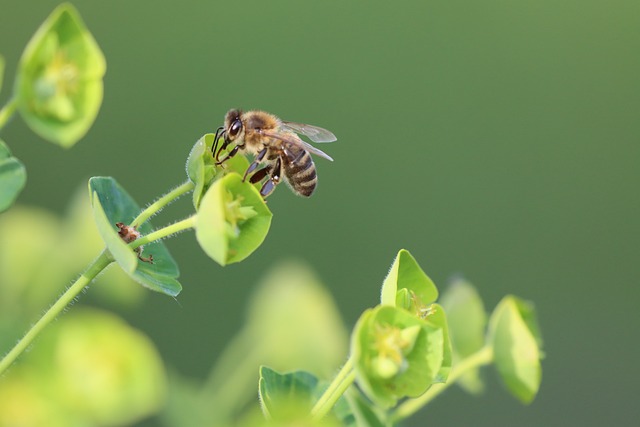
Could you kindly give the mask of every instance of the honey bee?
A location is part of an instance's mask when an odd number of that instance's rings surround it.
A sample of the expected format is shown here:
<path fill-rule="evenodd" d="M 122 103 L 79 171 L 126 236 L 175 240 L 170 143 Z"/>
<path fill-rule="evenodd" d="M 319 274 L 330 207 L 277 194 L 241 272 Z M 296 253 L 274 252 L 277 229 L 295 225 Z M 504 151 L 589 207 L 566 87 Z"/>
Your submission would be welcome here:
<path fill-rule="evenodd" d="M 304 135 L 316 143 L 336 141 L 335 135 L 328 130 L 311 125 L 284 121 L 273 115 L 262 111 L 251 111 L 243 112 L 237 109 L 231 109 L 225 116 L 224 126 L 218 128 L 212 148 L 212 152 L 218 165 L 222 164 L 242 150 L 254 154 L 254 159 L 244 174 L 243 181 L 248 177 L 251 183 L 264 182 L 259 193 L 265 198 L 272 193 L 283 177 L 294 192 L 308 198 L 315 190 L 317 183 L 316 167 L 311 157 L 311 153 L 332 161 L 331 157 L 301 139 L 298 134 Z M 221 152 L 232 142 L 236 144 L 222 160 L 218 159 Z M 223 139 L 221 146 L 217 149 L 219 138 Z"/>

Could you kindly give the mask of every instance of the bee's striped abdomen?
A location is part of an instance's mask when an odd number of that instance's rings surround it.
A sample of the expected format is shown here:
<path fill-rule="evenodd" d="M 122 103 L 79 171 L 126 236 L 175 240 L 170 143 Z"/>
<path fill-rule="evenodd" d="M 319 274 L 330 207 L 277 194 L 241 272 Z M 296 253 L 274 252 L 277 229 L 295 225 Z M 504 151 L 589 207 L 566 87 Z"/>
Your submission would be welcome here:
<path fill-rule="evenodd" d="M 296 153 L 291 153 L 293 158 L 286 162 L 284 166 L 286 179 L 294 191 L 302 196 L 309 197 L 315 189 L 317 182 L 316 169 L 310 154 L 306 150 L 299 148 Z"/>

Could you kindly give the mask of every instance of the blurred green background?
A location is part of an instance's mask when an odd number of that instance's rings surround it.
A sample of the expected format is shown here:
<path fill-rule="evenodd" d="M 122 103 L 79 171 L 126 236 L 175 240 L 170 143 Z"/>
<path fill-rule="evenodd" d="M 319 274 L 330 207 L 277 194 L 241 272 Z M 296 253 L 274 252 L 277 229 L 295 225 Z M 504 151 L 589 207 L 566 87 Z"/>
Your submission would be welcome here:
<path fill-rule="evenodd" d="M 219 353 L 243 322 L 248 295 L 273 264 L 290 257 L 306 260 L 329 287 L 350 330 L 360 313 L 378 301 L 380 284 L 399 247 L 407 248 L 442 289 L 451 275 L 462 274 L 478 287 L 489 310 L 508 292 L 536 302 L 546 350 L 541 391 L 532 405 L 525 408 L 508 395 L 490 371 L 486 395 L 474 398 L 454 387 L 406 424 L 547 426 L 560 422 L 584 426 L 624 425 L 640 416 L 637 404 L 639 301 L 640 171 L 640 2 L 629 0 L 387 2 L 339 1 L 261 1 L 161 3 L 146 1 L 74 2 L 107 57 L 104 103 L 93 129 L 69 152 L 37 138 L 18 117 L 3 130 L 2 137 L 28 169 L 28 184 L 18 202 L 64 212 L 74 192 L 92 175 L 112 175 L 143 205 L 185 179 L 184 165 L 189 149 L 202 134 L 216 130 L 228 108 L 263 109 L 289 120 L 324 126 L 338 135 L 338 142 L 322 147 L 336 162 L 317 161 L 320 187 L 310 200 L 299 199 L 283 186 L 268 200 L 275 217 L 267 241 L 246 262 L 221 269 L 200 250 L 191 232 L 167 242 L 181 268 L 184 290 L 176 300 L 148 292 L 144 304 L 135 308 L 109 306 L 152 339 L 167 365 L 188 377 L 203 378 Z M 58 2 L 0 1 L 0 52 L 7 62 L 1 101 L 6 102 L 20 55 L 29 38 Z M 154 222 L 160 224 L 186 215 L 191 210 L 187 198 L 166 209 Z M 80 301 L 91 304 L 93 288 Z"/>

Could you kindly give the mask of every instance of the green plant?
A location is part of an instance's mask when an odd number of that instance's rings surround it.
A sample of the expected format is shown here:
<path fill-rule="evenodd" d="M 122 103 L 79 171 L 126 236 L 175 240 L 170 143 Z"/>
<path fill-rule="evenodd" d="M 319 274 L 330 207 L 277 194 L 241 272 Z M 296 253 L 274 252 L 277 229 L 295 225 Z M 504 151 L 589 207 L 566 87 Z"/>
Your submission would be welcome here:
<path fill-rule="evenodd" d="M 439 291 L 408 251 L 399 251 L 382 285 L 380 305 L 364 311 L 352 331 L 347 361 L 333 378 L 326 382 L 342 354 L 343 329 L 331 304 L 319 305 L 323 292 L 310 287 L 287 304 L 275 285 L 256 299 L 246 328 L 233 341 L 205 385 L 189 386 L 176 375 L 170 375 L 170 402 L 162 418 L 170 425 L 200 424 L 382 426 L 394 425 L 409 417 L 456 381 L 471 393 L 482 390 L 479 367 L 494 363 L 508 391 L 526 404 L 536 396 L 541 378 L 541 341 L 533 306 L 513 296 L 506 296 L 487 319 L 481 299 L 471 284 L 460 281 L 453 285 L 438 304 Z M 142 209 L 112 177 L 93 177 L 88 181 L 90 213 L 102 242 L 99 254 L 0 361 L 0 375 L 16 360 L 41 332 L 107 267 L 116 263 L 128 279 L 154 291 L 174 297 L 180 294 L 179 269 L 162 240 L 192 228 L 203 251 L 222 266 L 242 261 L 260 246 L 268 232 L 272 216 L 256 186 L 241 179 L 250 162 L 238 155 L 222 166 L 215 164 L 211 152 L 214 134 L 206 134 L 193 146 L 187 160 L 187 180 Z M 69 148 L 85 134 L 97 115 L 102 97 L 103 55 L 74 8 L 66 3 L 55 10 L 33 37 L 22 56 L 12 98 L 0 112 L 0 130 L 17 110 L 31 129 L 52 142 Z M 146 344 L 121 363 L 133 366 L 143 358 L 154 361 L 133 389 L 151 397 L 131 400 L 140 404 L 128 412 L 124 401 L 96 409 L 88 402 L 79 413 L 59 423 L 124 423 L 157 410 L 161 393 L 150 390 L 147 383 L 162 370 L 153 350 Z M 10 208 L 26 182 L 26 170 L 0 140 L 0 211 Z M 148 221 L 170 203 L 188 193 L 192 193 L 193 215 L 156 229 Z M 123 330 L 123 334 L 137 335 L 101 313 L 84 313 L 81 322 L 93 332 L 79 331 L 78 335 L 105 334 L 104 323 Z M 252 372 L 258 377 L 262 415 L 243 415 L 247 387 L 252 388 Z M 289 266 L 276 282 L 286 284 L 289 276 L 304 277 L 306 273 Z M 17 376 L 9 381 L 18 390 L 29 375 L 19 367 Z M 307 315 L 320 305 L 324 324 L 319 326 Z M 65 330 L 63 326 L 44 347 L 56 348 Z M 36 373 L 47 363 L 40 358 L 30 357 Z M 76 383 L 63 386 L 72 391 L 62 401 L 74 401 Z M 55 388 L 66 382 L 35 375 Z M 109 416 L 115 410 L 130 415 L 118 417 Z M 25 421 L 26 425 L 43 421 L 46 417 Z M 242 367 L 227 370 L 230 361 Z M 87 346 L 81 341 L 73 341 L 78 348 Z M 295 340 L 301 352 L 291 350 Z M 163 379 L 155 390 L 165 387 Z M 3 63 L 0 57 L 0 84 Z"/>

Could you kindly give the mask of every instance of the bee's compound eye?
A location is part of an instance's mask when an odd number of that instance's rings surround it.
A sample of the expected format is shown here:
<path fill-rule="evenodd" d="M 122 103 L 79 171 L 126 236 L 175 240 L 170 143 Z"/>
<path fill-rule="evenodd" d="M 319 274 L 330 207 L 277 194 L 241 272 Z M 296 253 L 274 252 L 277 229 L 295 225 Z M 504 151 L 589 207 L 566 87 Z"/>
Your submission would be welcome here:
<path fill-rule="evenodd" d="M 236 119 L 232 124 L 229 129 L 229 135 L 231 138 L 235 138 L 238 134 L 242 128 L 242 122 L 238 119 Z"/>

